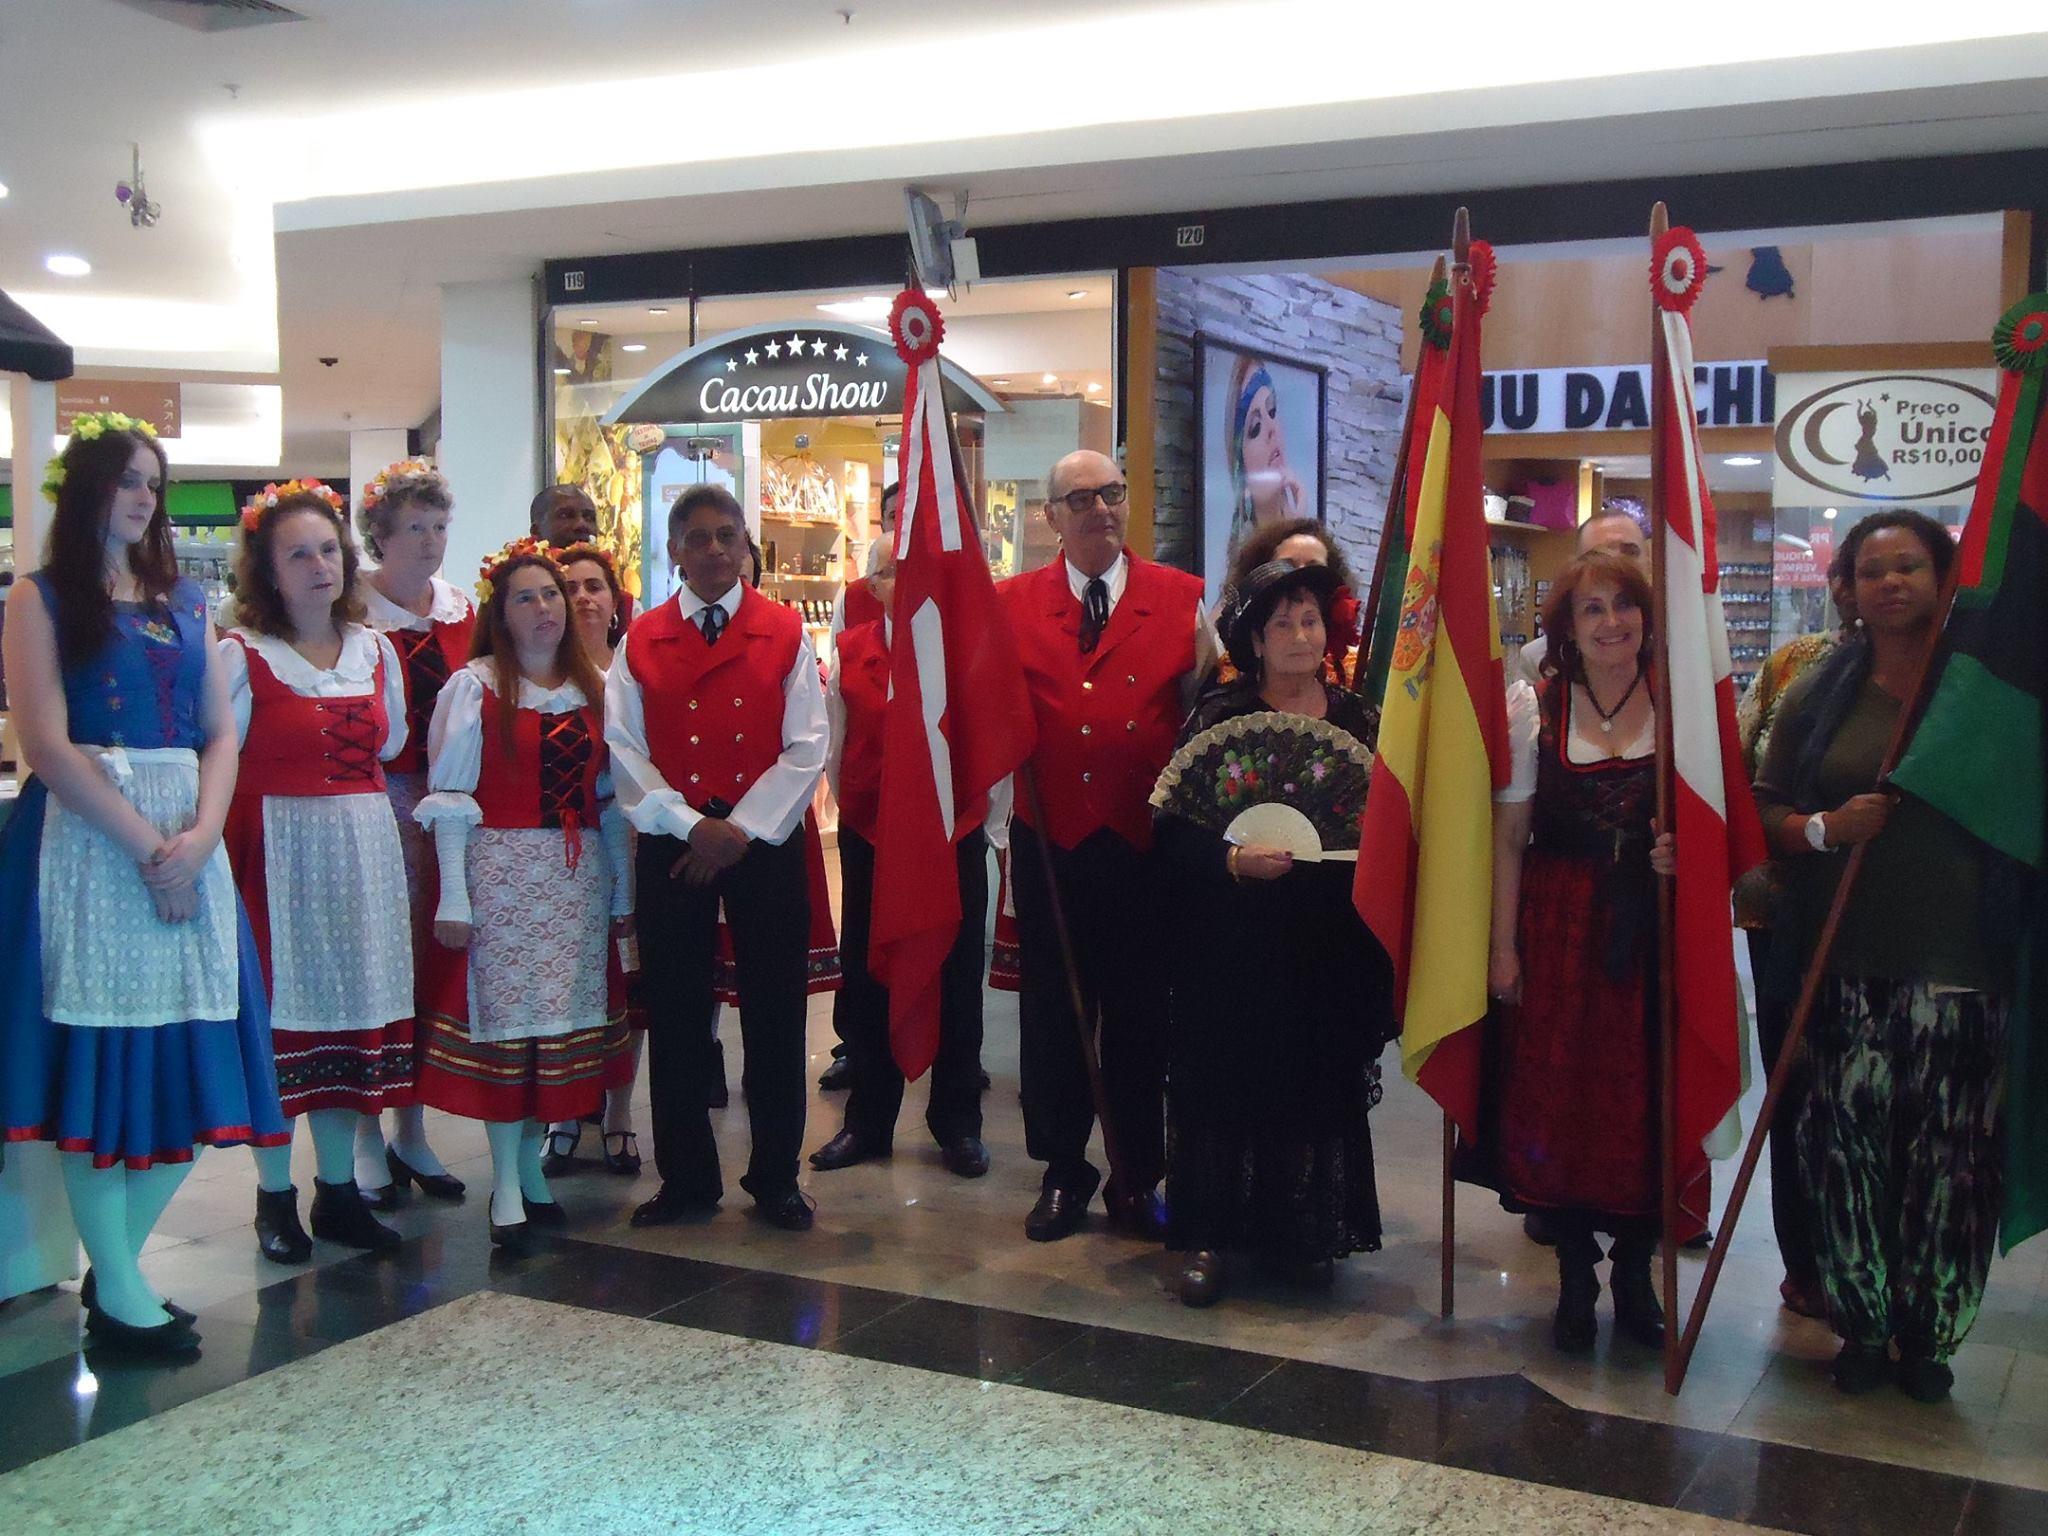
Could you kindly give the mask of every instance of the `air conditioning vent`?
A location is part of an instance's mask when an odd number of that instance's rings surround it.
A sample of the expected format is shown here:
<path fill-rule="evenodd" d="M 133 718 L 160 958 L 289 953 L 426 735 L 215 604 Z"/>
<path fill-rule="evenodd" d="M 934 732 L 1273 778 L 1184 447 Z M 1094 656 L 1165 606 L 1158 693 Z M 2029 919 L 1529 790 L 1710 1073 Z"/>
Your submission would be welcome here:
<path fill-rule="evenodd" d="M 173 23 L 204 32 L 303 20 L 303 15 L 271 0 L 116 0 L 131 8 Z"/>

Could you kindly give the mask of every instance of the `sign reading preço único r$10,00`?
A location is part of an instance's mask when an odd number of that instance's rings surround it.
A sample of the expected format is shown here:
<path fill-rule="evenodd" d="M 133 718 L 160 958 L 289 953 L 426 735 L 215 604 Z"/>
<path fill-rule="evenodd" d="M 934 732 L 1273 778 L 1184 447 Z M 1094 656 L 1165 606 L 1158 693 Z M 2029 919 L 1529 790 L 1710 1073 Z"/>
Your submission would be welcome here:
<path fill-rule="evenodd" d="M 1996 408 L 1996 373 L 1988 369 L 1876 373 L 1787 374 L 1779 381 L 1784 407 L 1777 423 L 1773 496 L 1778 505 L 1809 505 L 1817 502 L 1946 503 L 1967 499 L 1980 471 Z"/>

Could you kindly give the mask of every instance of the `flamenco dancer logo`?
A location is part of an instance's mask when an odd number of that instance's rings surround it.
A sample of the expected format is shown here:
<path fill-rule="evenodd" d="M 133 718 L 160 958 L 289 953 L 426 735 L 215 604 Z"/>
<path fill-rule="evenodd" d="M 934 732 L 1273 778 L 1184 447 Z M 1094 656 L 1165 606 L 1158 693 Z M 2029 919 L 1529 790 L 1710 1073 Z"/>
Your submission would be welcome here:
<path fill-rule="evenodd" d="M 1404 585 L 1401 615 L 1391 662 L 1393 672 L 1406 675 L 1403 684 L 1412 698 L 1417 697 L 1428 676 L 1428 666 L 1438 622 L 1438 590 L 1436 574 L 1442 551 L 1441 541 L 1432 542 L 1427 560 L 1412 565 Z"/>

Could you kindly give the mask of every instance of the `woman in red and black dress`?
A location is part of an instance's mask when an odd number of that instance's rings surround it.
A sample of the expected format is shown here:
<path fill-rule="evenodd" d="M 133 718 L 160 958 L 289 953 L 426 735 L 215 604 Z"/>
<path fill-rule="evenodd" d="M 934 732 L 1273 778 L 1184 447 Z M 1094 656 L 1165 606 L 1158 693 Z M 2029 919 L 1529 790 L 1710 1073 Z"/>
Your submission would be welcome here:
<path fill-rule="evenodd" d="M 432 854 L 426 834 L 413 815 L 426 791 L 428 729 L 441 687 L 469 660 L 475 615 L 467 595 L 440 576 L 454 507 L 447 479 L 423 460 L 409 459 L 387 467 L 361 489 L 357 522 L 365 549 L 378 565 L 364 572 L 358 584 L 369 627 L 388 636 L 399 662 L 405 697 L 407 744 L 386 769 L 386 781 L 404 852 L 409 915 L 416 971 L 421 974 L 429 949 L 435 892 Z M 464 1184 L 450 1175 L 426 1139 L 423 1107 L 413 1104 L 394 1111 L 390 1146 L 376 1118 L 364 1122 L 355 1151 L 357 1183 L 374 1209 L 395 1209 L 411 1182 L 436 1199 L 460 1200 Z"/>
<path fill-rule="evenodd" d="M 1594 550 L 1575 559 L 1556 579 L 1544 613 L 1544 633 L 1552 638 L 1541 695 L 1518 681 L 1508 695 L 1513 781 L 1496 795 L 1494 898 L 1489 989 L 1503 1001 L 1493 1066 L 1498 1084 L 1493 1176 L 1507 1209 L 1547 1212 L 1558 1235 L 1560 1292 L 1553 1333 L 1559 1349 L 1581 1353 L 1594 1343 L 1600 1232 L 1613 1236 L 1611 1282 L 1617 1327 L 1646 1346 L 1662 1343 L 1662 1311 L 1649 1274 L 1661 1221 L 1660 1153 L 1656 1132 L 1657 1081 L 1651 1013 L 1655 899 L 1652 872 L 1668 870 L 1670 838 L 1653 836 L 1655 707 L 1651 692 L 1648 582 L 1632 562 Z M 1680 1189 L 1704 1190 L 1705 1155 L 1695 1147 L 1680 1170 Z"/>

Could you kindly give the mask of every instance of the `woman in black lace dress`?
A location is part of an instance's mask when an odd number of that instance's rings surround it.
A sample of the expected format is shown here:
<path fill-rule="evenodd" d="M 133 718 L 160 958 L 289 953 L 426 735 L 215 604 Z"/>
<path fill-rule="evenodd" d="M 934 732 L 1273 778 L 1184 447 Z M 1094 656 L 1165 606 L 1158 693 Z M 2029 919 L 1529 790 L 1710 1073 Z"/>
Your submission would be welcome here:
<path fill-rule="evenodd" d="M 1176 1286 L 1187 1305 L 1210 1305 L 1221 1295 L 1224 1250 L 1247 1251 L 1303 1281 L 1327 1285 L 1336 1258 L 1380 1247 L 1381 1228 L 1367 1111 L 1379 1098 L 1377 1058 L 1393 1030 L 1390 963 L 1351 905 L 1351 862 L 1296 863 L 1285 851 L 1227 844 L 1219 834 L 1178 815 L 1161 815 L 1156 838 L 1176 899 L 1168 1094 L 1168 1247 L 1187 1256 Z M 1205 698 L 1184 727 L 1182 741 L 1239 715 L 1275 710 L 1321 720 L 1363 741 L 1367 717 L 1359 699 L 1321 678 L 1327 606 L 1337 583 L 1328 568 L 1276 561 L 1251 574 L 1225 636 L 1242 677 Z"/>

